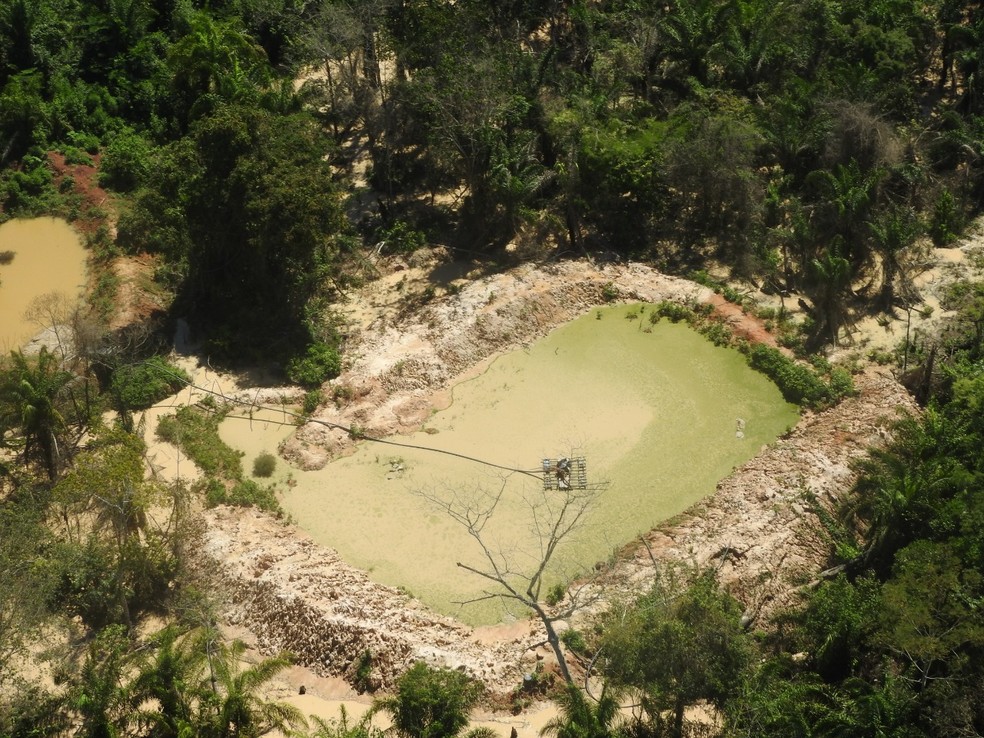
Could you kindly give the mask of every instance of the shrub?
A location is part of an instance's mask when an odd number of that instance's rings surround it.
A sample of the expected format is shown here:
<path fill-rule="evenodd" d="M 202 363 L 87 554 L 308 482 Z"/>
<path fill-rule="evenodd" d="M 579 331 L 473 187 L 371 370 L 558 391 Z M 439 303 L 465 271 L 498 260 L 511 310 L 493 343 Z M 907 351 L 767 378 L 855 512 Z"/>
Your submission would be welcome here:
<path fill-rule="evenodd" d="M 411 253 L 425 246 L 426 242 L 426 234 L 414 228 L 404 220 L 397 220 L 380 234 L 380 239 L 386 246 L 386 250 L 390 253 Z"/>
<path fill-rule="evenodd" d="M 311 415 L 320 406 L 324 399 L 324 393 L 319 389 L 315 389 L 307 392 L 304 397 L 302 407 L 303 413 L 306 415 Z"/>
<path fill-rule="evenodd" d="M 243 507 L 255 506 L 260 509 L 280 515 L 283 511 L 276 498 L 273 485 L 263 486 L 252 480 L 241 480 L 235 484 L 229 492 L 226 504 Z"/>
<path fill-rule="evenodd" d="M 700 332 L 716 346 L 727 347 L 731 345 L 733 335 L 729 327 L 722 322 L 715 320 L 711 320 L 700 327 Z"/>
<path fill-rule="evenodd" d="M 160 439 L 178 446 L 204 473 L 231 479 L 241 479 L 242 473 L 241 454 L 224 443 L 218 435 L 218 425 L 223 416 L 222 413 L 212 413 L 193 406 L 181 407 L 174 415 L 162 417 L 158 423 L 156 434 Z"/>
<path fill-rule="evenodd" d="M 956 240 L 958 234 L 963 228 L 963 217 L 955 197 L 949 190 L 943 189 L 940 193 L 933 207 L 928 228 L 929 234 L 933 241 L 934 246 L 941 247 L 949 244 Z"/>
<path fill-rule="evenodd" d="M 203 489 L 206 507 L 211 508 L 221 505 L 244 507 L 254 506 L 258 508 L 281 516 L 283 511 L 275 496 L 275 489 L 272 485 L 268 486 L 263 486 L 252 480 L 238 480 L 229 489 L 225 483 L 215 479 L 210 479 L 205 485 Z"/>
<path fill-rule="evenodd" d="M 654 315 L 669 318 L 671 322 L 678 323 L 684 321 L 690 321 L 695 317 L 694 312 L 689 308 L 676 302 L 668 301 L 664 301 L 657 304 L 654 311 L 651 315 L 650 322 L 657 322 L 651 317 Z"/>
<path fill-rule="evenodd" d="M 577 630 L 571 628 L 560 634 L 560 639 L 571 652 L 581 655 L 587 653 L 587 644 L 582 634 Z"/>
<path fill-rule="evenodd" d="M 337 349 L 322 342 L 317 342 L 309 345 L 303 356 L 295 357 L 288 362 L 287 373 L 290 380 L 306 387 L 317 388 L 327 380 L 337 377 L 341 370 L 341 358 Z"/>
<path fill-rule="evenodd" d="M 253 462 L 253 476 L 266 478 L 271 477 L 275 469 L 277 461 L 275 456 L 267 451 L 258 455 Z"/>
<path fill-rule="evenodd" d="M 58 199 L 53 183 L 51 171 L 47 165 L 47 159 L 39 156 L 27 155 L 21 161 L 21 169 L 7 170 L 0 174 L 0 206 L 6 214 L 16 217 L 27 217 L 48 214 L 57 209 Z"/>
<path fill-rule="evenodd" d="M 550 587 L 546 595 L 545 601 L 551 607 L 555 606 L 561 602 L 566 594 L 566 588 L 562 583 L 557 583 Z"/>
<path fill-rule="evenodd" d="M 820 372 L 793 361 L 776 349 L 759 344 L 751 347 L 748 356 L 749 365 L 764 374 L 774 381 L 788 402 L 815 409 L 822 408 L 834 404 L 843 397 L 854 393 L 853 382 L 848 372 L 840 369 L 831 369 L 825 360 L 819 359 Z M 829 375 L 828 381 L 819 372 Z"/>
<path fill-rule="evenodd" d="M 63 152 L 66 165 L 79 165 L 92 166 L 93 161 L 90 155 L 83 150 L 73 146 L 65 146 Z"/>
<path fill-rule="evenodd" d="M 83 150 L 89 154 L 97 154 L 100 146 L 100 141 L 98 137 L 90 133 L 75 131 L 70 131 L 67 136 L 68 140 L 73 146 Z"/>
<path fill-rule="evenodd" d="M 121 366 L 114 371 L 111 383 L 111 390 L 125 408 L 132 410 L 143 410 L 181 389 L 190 379 L 183 370 L 170 364 L 161 357 L 156 356 L 139 363 Z"/>
<path fill-rule="evenodd" d="M 776 349 L 759 344 L 752 347 L 749 357 L 750 366 L 768 376 L 778 386 L 787 402 L 811 407 L 821 405 L 828 396 L 827 388 L 810 369 L 791 360 Z"/>
<path fill-rule="evenodd" d="M 372 679 L 372 655 L 370 649 L 365 649 L 356 663 L 355 675 L 353 681 L 354 686 L 359 693 L 374 692 L 375 685 Z"/>
<path fill-rule="evenodd" d="M 420 736 L 430 738 L 452 738 L 460 733 L 468 723 L 468 712 L 480 696 L 482 686 L 462 673 L 454 670 L 433 668 L 420 661 L 400 677 L 397 683 L 397 694 L 392 697 L 375 701 L 374 707 L 390 713 L 395 732 L 400 736 Z"/>
<path fill-rule="evenodd" d="M 744 301 L 744 295 L 736 289 L 726 285 L 721 290 L 722 297 L 729 302 L 741 305 Z"/>
<path fill-rule="evenodd" d="M 100 185 L 120 192 L 129 192 L 139 186 L 148 172 L 153 149 L 150 142 L 132 131 L 126 131 L 118 134 L 107 147 L 101 162 L 99 178 Z"/>

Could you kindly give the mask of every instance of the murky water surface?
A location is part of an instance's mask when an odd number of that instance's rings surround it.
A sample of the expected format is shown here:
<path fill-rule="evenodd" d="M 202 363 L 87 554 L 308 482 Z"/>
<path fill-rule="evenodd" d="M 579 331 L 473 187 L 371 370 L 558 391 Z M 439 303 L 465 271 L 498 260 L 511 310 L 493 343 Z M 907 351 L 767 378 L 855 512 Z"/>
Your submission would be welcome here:
<path fill-rule="evenodd" d="M 48 293 L 62 293 L 70 300 L 79 295 L 84 286 L 86 253 L 78 234 L 63 220 L 47 217 L 12 220 L 0 225 L 0 255 L 11 250 L 14 255 L 9 263 L 0 262 L 0 349 L 4 354 L 23 345 L 46 326 L 25 318 L 25 313 L 37 298 Z"/>
<path fill-rule="evenodd" d="M 522 470 L 537 470 L 543 458 L 584 455 L 590 484 L 603 487 L 582 526 L 560 546 L 551 575 L 553 582 L 585 570 L 660 521 L 679 513 L 714 490 L 715 483 L 797 422 L 797 411 L 764 376 L 750 370 L 737 351 L 716 347 L 688 327 L 663 321 L 651 327 L 646 306 L 635 320 L 625 319 L 640 306 L 618 306 L 597 310 L 558 329 L 532 347 L 500 357 L 480 376 L 455 387 L 452 406 L 433 415 L 424 431 L 391 440 L 442 449 Z M 285 494 L 284 506 L 298 523 L 321 543 L 336 548 L 351 563 L 369 571 L 377 581 L 405 588 L 435 608 L 479 625 L 511 616 L 499 600 L 482 600 L 489 582 L 455 564 L 489 569 L 481 546 L 439 506 L 442 501 L 475 511 L 501 492 L 495 512 L 482 530 L 482 540 L 501 565 L 529 573 L 539 560 L 547 511 L 540 504 L 557 505 L 559 492 L 543 495 L 540 479 L 441 454 L 366 442 L 355 453 L 316 472 L 291 471 L 298 484 Z M 246 465 L 261 451 L 273 449 L 286 431 L 276 426 L 230 419 L 221 427 L 224 439 L 246 452 Z M 744 434 L 737 434 L 739 417 L 744 421 Z M 289 472 L 281 461 L 279 475 Z"/>

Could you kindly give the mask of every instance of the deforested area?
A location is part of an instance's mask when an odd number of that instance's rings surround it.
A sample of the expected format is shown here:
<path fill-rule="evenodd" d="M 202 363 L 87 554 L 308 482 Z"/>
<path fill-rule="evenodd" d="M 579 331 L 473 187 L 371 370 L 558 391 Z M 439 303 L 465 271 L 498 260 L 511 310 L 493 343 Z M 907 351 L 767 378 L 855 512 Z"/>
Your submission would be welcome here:
<path fill-rule="evenodd" d="M 984 734 L 983 351 L 984 11 L 979 3 L 828 0 L 4 0 L 0 5 L 0 610 L 0 736 L 333 736 L 449 738 L 472 730 L 510 736 L 975 736 Z M 399 573 L 429 574 L 437 558 L 449 573 L 417 582 Z"/>

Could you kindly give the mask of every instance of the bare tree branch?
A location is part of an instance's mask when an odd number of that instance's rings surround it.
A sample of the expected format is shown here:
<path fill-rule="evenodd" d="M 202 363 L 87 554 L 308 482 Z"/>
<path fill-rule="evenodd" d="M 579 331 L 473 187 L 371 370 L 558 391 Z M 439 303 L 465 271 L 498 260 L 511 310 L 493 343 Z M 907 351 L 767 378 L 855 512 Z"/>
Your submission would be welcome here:
<path fill-rule="evenodd" d="M 464 528 L 478 546 L 485 565 L 475 565 L 458 561 L 458 567 L 474 574 L 494 586 L 496 590 L 486 590 L 483 595 L 466 601 L 470 603 L 499 599 L 517 602 L 534 612 L 542 624 L 547 635 L 546 641 L 554 652 L 562 675 L 566 681 L 572 682 L 565 652 L 554 624 L 559 620 L 569 618 L 584 602 L 583 594 L 592 592 L 585 582 L 569 589 L 565 598 L 567 606 L 550 612 L 541 600 L 543 583 L 562 543 L 571 537 L 583 523 L 605 485 L 596 485 L 587 489 L 528 490 L 521 496 L 530 514 L 529 530 L 537 551 L 530 567 L 517 567 L 513 561 L 523 552 L 492 543 L 489 525 L 504 497 L 508 480 L 503 478 L 498 489 L 493 492 L 479 486 L 467 494 L 454 489 L 415 491 L 417 495 L 435 506 Z"/>

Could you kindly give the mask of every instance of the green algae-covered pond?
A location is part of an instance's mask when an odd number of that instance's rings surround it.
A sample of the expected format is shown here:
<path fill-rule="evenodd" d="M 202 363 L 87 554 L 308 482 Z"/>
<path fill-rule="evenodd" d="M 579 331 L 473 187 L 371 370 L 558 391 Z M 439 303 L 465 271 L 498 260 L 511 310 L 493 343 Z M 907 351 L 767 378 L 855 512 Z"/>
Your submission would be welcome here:
<path fill-rule="evenodd" d="M 536 470 L 542 459 L 576 455 L 586 456 L 589 483 L 605 485 L 583 525 L 559 550 L 551 575 L 556 582 L 586 570 L 641 533 L 682 511 L 713 491 L 717 482 L 797 422 L 797 411 L 764 376 L 750 369 L 738 351 L 717 347 L 684 324 L 648 322 L 649 305 L 600 308 L 559 328 L 527 350 L 518 350 L 494 360 L 484 373 L 455 387 L 451 406 L 433 415 L 423 431 L 393 440 L 442 449 L 519 469 Z M 459 561 L 484 569 L 481 550 L 461 526 L 426 498 L 472 502 L 502 490 L 499 506 L 483 531 L 482 539 L 516 569 L 529 572 L 539 557 L 539 537 L 531 532 L 531 502 L 542 495 L 542 485 L 532 476 L 507 472 L 446 455 L 363 442 L 353 455 L 334 461 L 318 472 L 292 472 L 297 484 L 285 493 L 284 506 L 301 528 L 382 583 L 402 587 L 436 609 L 475 624 L 496 622 L 509 615 L 498 600 L 460 606 L 456 603 L 480 598 L 488 583 L 455 565 Z M 244 423 L 223 425 L 225 439 L 251 456 L 276 444 L 274 439 L 243 435 Z"/>

